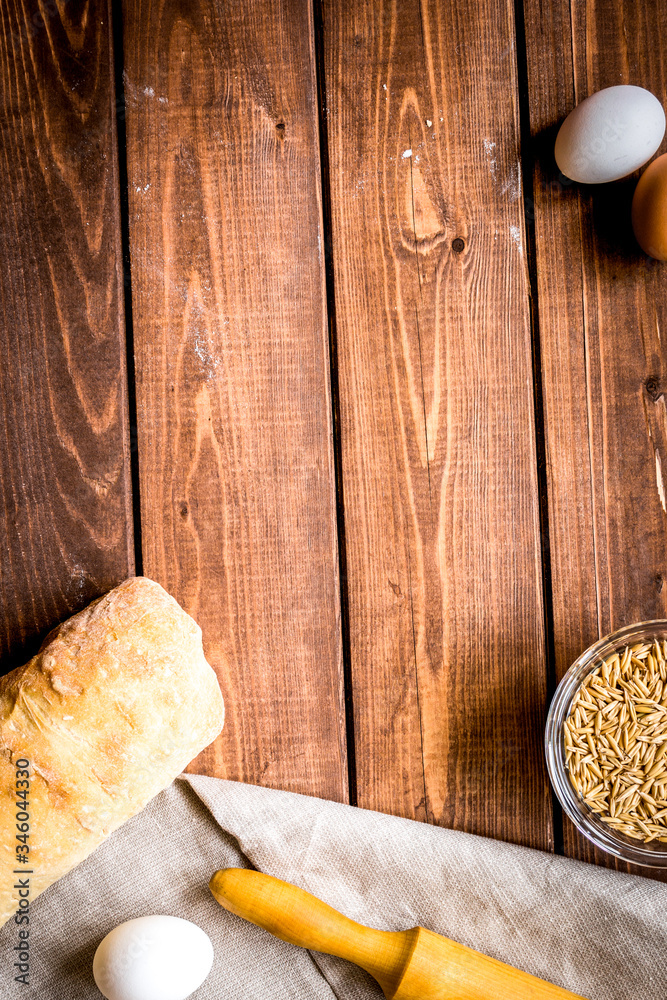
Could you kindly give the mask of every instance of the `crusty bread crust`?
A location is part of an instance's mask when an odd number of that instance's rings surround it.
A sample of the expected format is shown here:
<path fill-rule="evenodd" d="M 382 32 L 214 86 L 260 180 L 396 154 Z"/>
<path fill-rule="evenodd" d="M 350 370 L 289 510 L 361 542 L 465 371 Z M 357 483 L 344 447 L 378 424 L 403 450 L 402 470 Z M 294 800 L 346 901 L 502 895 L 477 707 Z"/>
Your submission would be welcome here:
<path fill-rule="evenodd" d="M 127 580 L 53 631 L 32 660 L 0 679 L 0 925 L 10 918 L 18 907 L 15 868 L 30 868 L 30 900 L 90 854 L 112 831 L 137 812 L 180 773 L 195 755 L 216 738 L 224 722 L 224 706 L 217 678 L 204 657 L 200 627 L 158 583 L 139 577 Z M 16 862 L 16 760 L 23 758 L 30 762 L 29 824 L 30 865 Z"/>

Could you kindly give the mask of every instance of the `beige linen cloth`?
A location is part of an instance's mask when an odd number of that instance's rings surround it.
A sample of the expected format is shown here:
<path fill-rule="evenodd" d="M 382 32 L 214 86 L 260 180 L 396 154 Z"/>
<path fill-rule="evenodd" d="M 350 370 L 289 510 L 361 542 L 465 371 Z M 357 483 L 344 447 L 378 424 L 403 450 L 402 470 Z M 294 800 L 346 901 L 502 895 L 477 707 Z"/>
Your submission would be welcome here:
<path fill-rule="evenodd" d="M 211 975 L 193 996 L 197 1000 L 369 1000 L 383 996 L 373 979 L 344 961 L 292 947 L 221 909 L 210 894 L 207 881 L 217 867 L 251 866 L 304 887 L 354 919 L 386 930 L 406 929 L 417 923 L 594 1000 L 663 1000 L 667 995 L 667 886 L 507 844 L 303 796 L 199 776 L 183 776 L 118 831 L 80 866 L 45 892 L 32 906 L 30 986 L 13 983 L 12 961 L 18 931 L 12 920 L 0 932 L 2 967 L 0 1000 L 39 997 L 43 1000 L 100 1000 L 90 969 L 97 943 L 120 921 L 160 912 L 185 917 L 204 928 L 214 943 L 215 959 Z"/>

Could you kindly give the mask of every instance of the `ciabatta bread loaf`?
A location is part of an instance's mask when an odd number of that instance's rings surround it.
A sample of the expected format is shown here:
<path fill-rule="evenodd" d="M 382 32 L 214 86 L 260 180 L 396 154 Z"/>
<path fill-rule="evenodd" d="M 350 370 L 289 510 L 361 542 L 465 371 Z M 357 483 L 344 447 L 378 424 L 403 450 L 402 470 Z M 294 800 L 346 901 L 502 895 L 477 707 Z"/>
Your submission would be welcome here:
<path fill-rule="evenodd" d="M 85 858 L 113 831 L 171 782 L 199 752 L 217 736 L 223 726 L 224 706 L 217 678 L 204 657 L 199 626 L 160 585 L 145 578 L 131 578 L 50 633 L 34 659 L 0 679 L 0 925 L 18 910 L 20 871 L 29 871 L 30 900 Z M 29 770 L 28 784 L 17 772 Z M 28 769 L 16 765 L 28 761 Z"/>

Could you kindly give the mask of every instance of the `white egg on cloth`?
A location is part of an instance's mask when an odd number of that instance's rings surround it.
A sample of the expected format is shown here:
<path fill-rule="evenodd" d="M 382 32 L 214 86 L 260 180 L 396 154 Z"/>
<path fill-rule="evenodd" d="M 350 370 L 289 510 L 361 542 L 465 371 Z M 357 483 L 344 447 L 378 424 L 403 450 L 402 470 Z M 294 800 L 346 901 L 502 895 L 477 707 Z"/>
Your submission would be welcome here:
<path fill-rule="evenodd" d="M 211 940 L 201 928 L 187 920 L 168 915 L 152 915 L 129 920 L 115 927 L 102 941 L 96 951 L 93 962 L 93 975 L 99 990 L 109 1000 L 185 1000 L 205 981 L 212 967 L 214 954 Z"/>
<path fill-rule="evenodd" d="M 618 85 L 601 90 L 582 101 L 567 117 L 559 130 L 555 145 L 555 157 L 558 167 L 565 176 L 577 182 L 593 184 L 608 182 L 627 176 L 647 162 L 657 150 L 665 133 L 665 112 L 659 100 L 651 93 L 643 88 L 629 85 Z"/>

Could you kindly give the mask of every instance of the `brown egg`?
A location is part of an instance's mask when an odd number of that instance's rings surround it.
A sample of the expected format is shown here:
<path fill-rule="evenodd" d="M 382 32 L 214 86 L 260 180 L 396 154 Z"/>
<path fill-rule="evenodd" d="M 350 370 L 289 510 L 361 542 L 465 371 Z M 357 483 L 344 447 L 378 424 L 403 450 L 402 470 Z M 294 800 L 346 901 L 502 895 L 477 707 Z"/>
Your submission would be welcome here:
<path fill-rule="evenodd" d="M 659 260 L 667 260 L 667 154 L 663 154 L 651 163 L 640 178 L 635 191 L 632 204 L 632 222 L 635 235 L 641 247 L 648 255 Z"/>

